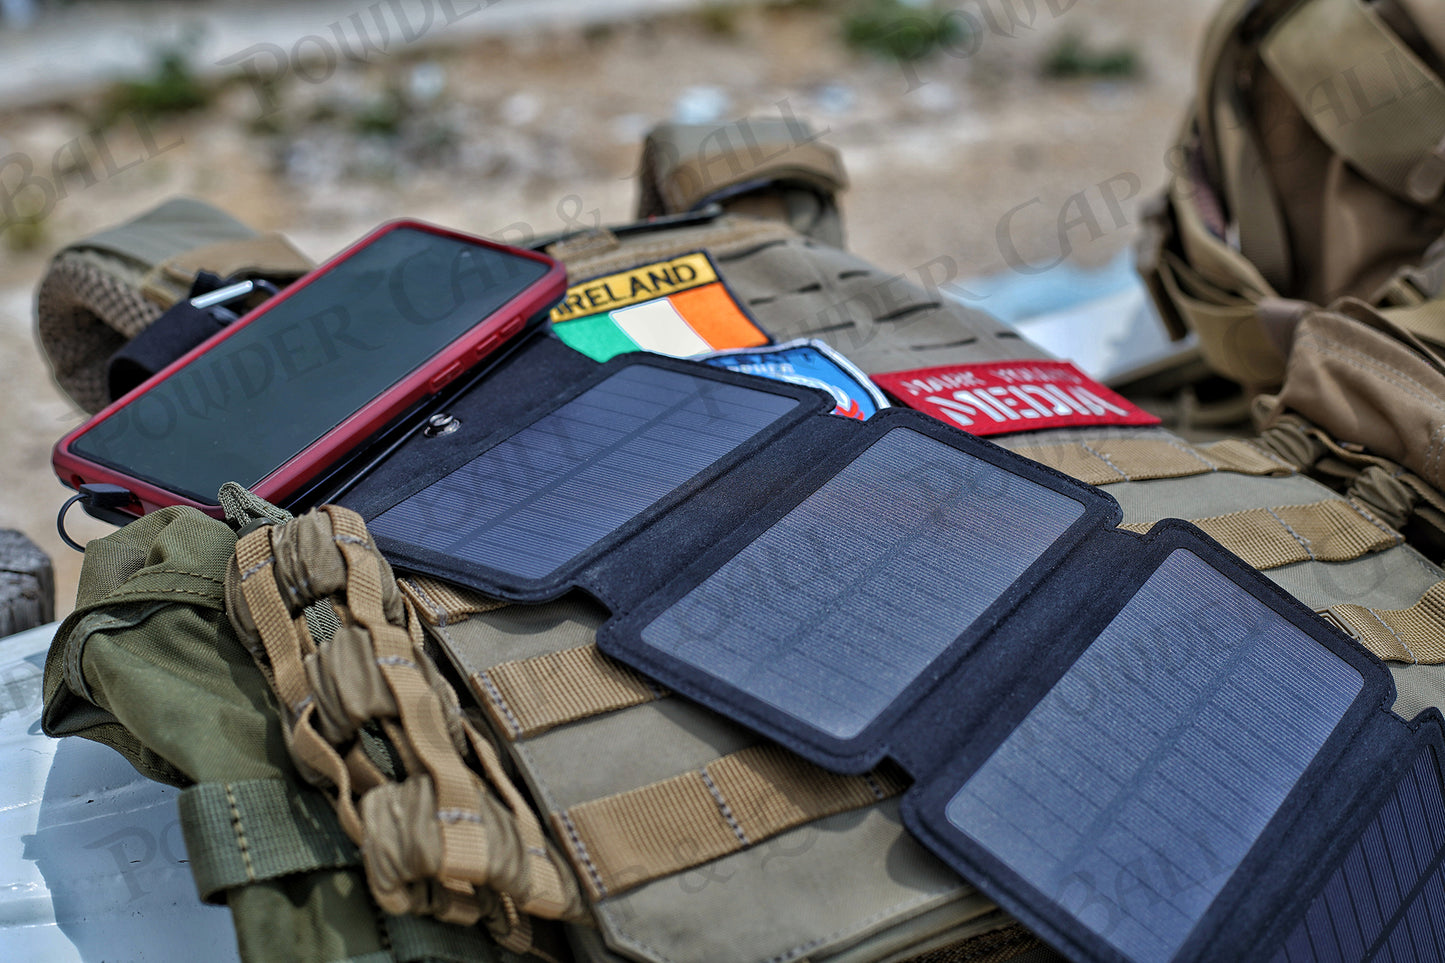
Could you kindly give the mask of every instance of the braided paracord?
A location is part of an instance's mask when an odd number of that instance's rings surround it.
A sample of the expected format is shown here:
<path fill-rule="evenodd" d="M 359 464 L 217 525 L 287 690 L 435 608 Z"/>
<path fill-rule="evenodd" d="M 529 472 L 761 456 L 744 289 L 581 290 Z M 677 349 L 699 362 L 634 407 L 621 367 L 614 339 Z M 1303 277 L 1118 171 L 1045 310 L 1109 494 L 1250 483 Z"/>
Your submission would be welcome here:
<path fill-rule="evenodd" d="M 503 769 L 496 749 L 465 716 L 453 690 L 424 651 L 418 618 L 355 512 L 327 505 L 285 524 L 261 527 L 240 540 L 228 574 L 226 592 L 229 617 L 282 703 L 288 748 L 303 777 L 329 794 L 346 833 L 360 847 L 372 896 L 386 912 L 425 914 L 465 925 L 483 920 L 504 947 L 522 951 L 531 943 L 527 916 L 577 921 L 586 915 L 574 876 L 541 828 L 540 822 Z M 315 600 L 329 600 L 342 622 L 333 639 L 318 646 L 308 633 L 302 611 Z M 391 778 L 363 750 L 363 730 L 385 734 L 405 771 Z"/>

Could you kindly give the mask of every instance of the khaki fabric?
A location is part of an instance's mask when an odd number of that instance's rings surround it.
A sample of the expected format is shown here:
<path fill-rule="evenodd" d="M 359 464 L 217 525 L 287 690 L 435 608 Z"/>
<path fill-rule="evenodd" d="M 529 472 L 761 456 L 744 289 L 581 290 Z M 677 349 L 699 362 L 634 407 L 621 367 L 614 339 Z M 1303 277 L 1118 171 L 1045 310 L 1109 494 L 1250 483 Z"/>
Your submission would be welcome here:
<path fill-rule="evenodd" d="M 1139 240 L 1139 265 L 1158 307 L 1175 334 L 1196 333 L 1202 357 L 1216 373 L 1242 384 L 1245 398 L 1278 392 L 1255 410 L 1277 444 L 1282 419 L 1303 419 L 1309 439 L 1297 464 L 1375 512 L 1436 558 L 1445 553 L 1445 495 L 1437 459 L 1445 336 L 1445 81 L 1445 8 L 1428 0 L 1230 0 L 1214 16 L 1200 61 L 1196 101 L 1171 156 L 1172 178 Z"/>
<path fill-rule="evenodd" d="M 644 849 L 611 849 L 603 858 L 608 867 L 593 907 L 606 947 L 574 929 L 573 944 L 586 959 L 611 960 L 614 954 L 655 961 L 765 960 L 801 954 L 819 960 L 856 952 L 856 959 L 875 959 L 947 936 L 950 943 L 1009 927 L 1011 920 L 940 864 L 903 831 L 891 796 L 896 783 L 833 777 L 776 749 L 759 747 L 756 737 L 710 712 L 671 695 L 597 713 L 513 738 L 507 746 L 540 809 L 550 814 L 559 836 L 575 855 L 600 836 L 613 848 L 632 838 Z M 459 619 L 428 620 L 428 630 L 464 677 L 475 680 L 502 665 L 538 660 L 588 647 L 607 612 L 578 594 L 536 607 L 513 605 Z M 751 845 L 743 846 L 701 775 L 705 772 L 728 804 L 728 810 Z M 778 785 L 817 787 L 803 797 L 776 795 Z M 815 773 L 801 781 L 776 771 L 780 762 L 786 772 Z M 564 815 L 571 818 L 579 839 L 570 843 Z M 848 786 L 841 796 L 827 786 Z M 646 848 L 663 847 L 649 858 Z"/>
<path fill-rule="evenodd" d="M 106 373 L 108 359 L 189 291 L 197 271 L 205 269 L 226 277 L 263 277 L 286 283 L 310 269 L 314 264 L 277 234 L 260 234 L 216 208 L 195 199 L 175 198 L 121 225 L 65 246 L 51 261 L 36 293 L 37 336 L 59 386 L 83 409 L 93 414 L 109 402 Z"/>
<path fill-rule="evenodd" d="M 803 122 L 791 117 L 765 118 L 752 117 L 721 125 L 660 124 L 645 139 L 638 177 L 637 219 L 689 212 L 717 202 L 731 212 L 784 221 L 801 234 L 839 248 L 844 241 L 835 197 L 846 188 L 846 177 L 839 153 Z"/>
<path fill-rule="evenodd" d="M 1362 3 L 1358 0 L 1267 0 L 1263 3 L 1225 3 L 1215 15 L 1200 63 L 1197 100 L 1171 157 L 1172 181 L 1140 242 L 1140 266 L 1162 312 L 1179 333 L 1195 330 L 1204 357 L 1216 371 L 1255 390 L 1280 383 L 1287 354 L 1268 316 L 1270 302 L 1279 297 L 1321 306 L 1350 295 L 1387 308 L 1409 294 L 1400 278 L 1421 276 L 1414 268 L 1433 257 L 1426 252 L 1445 231 L 1445 162 L 1437 146 L 1445 132 L 1445 86 L 1416 48 L 1442 33 L 1440 8 L 1421 2 Z"/>
<path fill-rule="evenodd" d="M 1445 486 L 1445 369 L 1399 339 L 1335 311 L 1314 311 L 1299 322 L 1283 387 L 1266 424 L 1275 424 L 1288 412 L 1298 413 L 1341 443 L 1360 445 L 1408 468 L 1438 490 Z"/>

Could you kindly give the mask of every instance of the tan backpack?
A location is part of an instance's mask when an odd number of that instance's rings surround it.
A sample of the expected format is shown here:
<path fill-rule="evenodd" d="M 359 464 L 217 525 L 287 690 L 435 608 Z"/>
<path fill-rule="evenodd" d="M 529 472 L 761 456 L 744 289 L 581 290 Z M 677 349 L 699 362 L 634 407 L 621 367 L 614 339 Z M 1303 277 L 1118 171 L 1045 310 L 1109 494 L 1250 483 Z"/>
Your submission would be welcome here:
<path fill-rule="evenodd" d="M 1349 490 L 1439 558 L 1445 521 L 1440 445 L 1445 442 L 1445 305 L 1445 79 L 1445 4 L 1423 0 L 1228 0 L 1210 26 L 1201 58 L 1197 98 L 1170 160 L 1175 174 L 1140 243 L 1140 268 L 1168 325 L 1176 336 L 1194 331 L 1203 357 L 1216 372 L 1240 383 L 1255 399 L 1255 418 L 1293 462 Z"/>

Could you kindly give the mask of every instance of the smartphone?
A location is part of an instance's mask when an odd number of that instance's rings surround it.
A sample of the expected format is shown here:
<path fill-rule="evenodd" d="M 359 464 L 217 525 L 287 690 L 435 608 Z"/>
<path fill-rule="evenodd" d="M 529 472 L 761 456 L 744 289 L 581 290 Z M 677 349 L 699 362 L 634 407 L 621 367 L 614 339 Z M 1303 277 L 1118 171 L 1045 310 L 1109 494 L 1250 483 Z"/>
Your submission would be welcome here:
<path fill-rule="evenodd" d="M 53 449 L 53 469 L 73 489 L 92 482 L 121 485 L 135 497 L 122 514 L 140 515 L 166 505 L 190 505 L 218 517 L 217 489 L 226 481 L 237 481 L 274 503 L 291 508 L 296 492 L 316 492 L 317 484 L 388 431 L 418 415 L 458 377 L 474 369 L 522 331 L 539 324 L 566 289 L 566 270 L 552 258 L 415 221 L 389 222 L 225 328 L 60 440 Z"/>

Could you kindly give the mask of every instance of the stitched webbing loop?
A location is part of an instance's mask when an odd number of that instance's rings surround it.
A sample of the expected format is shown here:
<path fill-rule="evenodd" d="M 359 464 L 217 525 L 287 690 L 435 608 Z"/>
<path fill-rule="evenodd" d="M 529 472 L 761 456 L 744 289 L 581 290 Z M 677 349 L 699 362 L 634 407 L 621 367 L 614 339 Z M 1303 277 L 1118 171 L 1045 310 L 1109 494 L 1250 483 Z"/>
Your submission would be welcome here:
<path fill-rule="evenodd" d="M 1431 586 L 1416 603 L 1406 608 L 1393 610 L 1375 609 L 1353 604 L 1340 604 L 1329 607 L 1328 612 L 1341 622 L 1363 645 L 1382 659 L 1417 664 L 1445 664 L 1445 580 Z"/>
<path fill-rule="evenodd" d="M 1263 570 L 1309 560 L 1328 562 L 1347 561 L 1400 544 L 1403 538 L 1353 502 L 1342 499 L 1328 499 L 1303 505 L 1248 509 L 1217 516 L 1191 520 L 1195 525 L 1255 568 Z M 1141 533 L 1150 530 L 1152 522 L 1120 525 L 1122 529 Z"/>
<path fill-rule="evenodd" d="M 552 814 L 552 820 L 592 898 L 600 899 L 733 853 L 816 819 L 866 806 L 898 794 L 905 787 L 903 781 L 881 769 L 860 777 L 831 774 L 774 745 L 759 745 L 722 757 L 700 769 Z"/>

